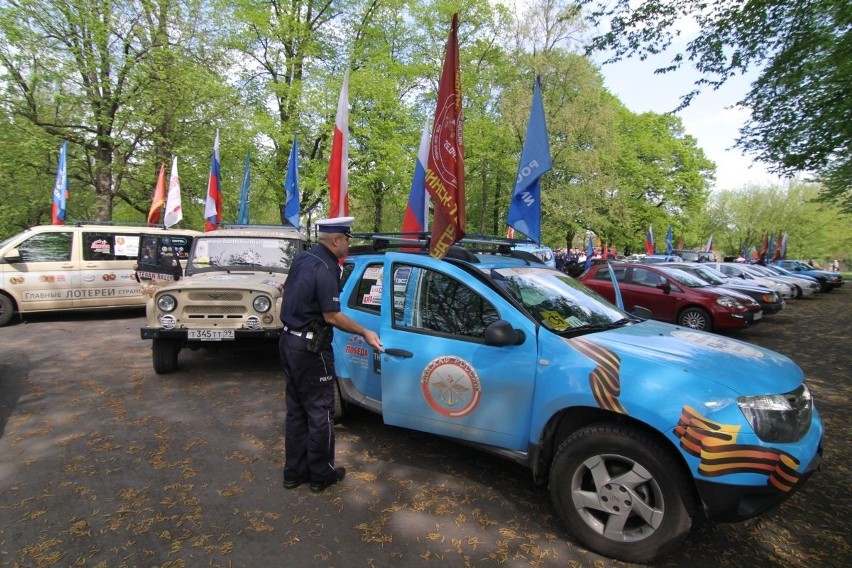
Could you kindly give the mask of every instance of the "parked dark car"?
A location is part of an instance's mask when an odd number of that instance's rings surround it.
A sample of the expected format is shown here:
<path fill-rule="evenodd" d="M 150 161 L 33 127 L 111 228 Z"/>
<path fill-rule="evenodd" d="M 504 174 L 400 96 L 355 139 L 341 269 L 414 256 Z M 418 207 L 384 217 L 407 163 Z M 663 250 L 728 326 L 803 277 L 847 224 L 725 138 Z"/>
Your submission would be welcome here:
<path fill-rule="evenodd" d="M 786 306 L 785 302 L 777 292 L 761 286 L 751 285 L 739 278 L 732 278 L 717 270 L 702 263 L 671 263 L 667 265 L 681 269 L 693 274 L 716 286 L 720 286 L 734 290 L 749 296 L 760 304 L 764 316 L 775 314 L 781 311 Z"/>
<path fill-rule="evenodd" d="M 708 251 L 690 250 L 682 249 L 674 249 L 672 254 L 680 257 L 687 262 L 712 262 L 717 260 L 714 251 Z"/>
<path fill-rule="evenodd" d="M 656 265 L 612 263 L 612 269 L 618 282 L 625 310 L 634 311 L 637 306 L 650 310 L 652 319 L 676 324 L 686 327 L 708 331 L 726 329 L 741 329 L 762 318 L 762 312 L 758 303 L 751 298 L 733 290 L 715 286 L 683 270 Z M 612 302 L 617 301 L 608 265 L 592 266 L 579 280 Z"/>
<path fill-rule="evenodd" d="M 843 281 L 842 276 L 838 273 L 817 269 L 810 265 L 800 260 L 791 260 L 786 259 L 775 261 L 772 263 L 794 273 L 812 276 L 818 279 L 820 283 L 822 292 L 827 292 L 843 285 Z"/>

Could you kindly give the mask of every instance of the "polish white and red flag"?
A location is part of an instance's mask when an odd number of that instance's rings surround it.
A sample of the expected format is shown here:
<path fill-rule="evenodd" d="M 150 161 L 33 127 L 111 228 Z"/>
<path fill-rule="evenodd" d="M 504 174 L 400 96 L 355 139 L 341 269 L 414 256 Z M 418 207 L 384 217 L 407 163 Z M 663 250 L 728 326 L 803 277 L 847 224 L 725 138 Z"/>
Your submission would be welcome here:
<path fill-rule="evenodd" d="M 330 191 L 330 208 L 329 217 L 340 217 L 349 216 L 348 177 L 348 144 L 349 140 L 348 125 L 348 105 L 349 73 L 347 69 L 339 98 L 334 130 L 328 174 L 328 180 Z"/>

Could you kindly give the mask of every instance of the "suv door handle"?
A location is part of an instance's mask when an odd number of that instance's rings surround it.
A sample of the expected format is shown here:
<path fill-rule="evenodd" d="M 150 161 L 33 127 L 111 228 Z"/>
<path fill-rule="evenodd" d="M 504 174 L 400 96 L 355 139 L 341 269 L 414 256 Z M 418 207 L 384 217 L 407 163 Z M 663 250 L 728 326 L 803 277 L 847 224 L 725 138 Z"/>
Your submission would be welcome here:
<path fill-rule="evenodd" d="M 384 352 L 385 354 L 398 357 L 409 358 L 413 358 L 413 353 L 409 351 L 401 349 L 389 348 L 391 349 L 385 349 Z"/>

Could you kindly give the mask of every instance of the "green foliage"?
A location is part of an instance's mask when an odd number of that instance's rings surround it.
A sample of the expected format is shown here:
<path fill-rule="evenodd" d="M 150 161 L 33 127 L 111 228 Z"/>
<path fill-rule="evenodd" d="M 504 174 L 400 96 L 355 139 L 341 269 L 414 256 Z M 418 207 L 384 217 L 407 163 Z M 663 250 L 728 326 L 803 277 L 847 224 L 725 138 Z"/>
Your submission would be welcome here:
<path fill-rule="evenodd" d="M 717 88 L 733 76 L 759 69 L 759 75 L 741 104 L 751 110 L 751 118 L 743 128 L 736 145 L 769 165 L 775 172 L 791 176 L 800 173 L 813 174 L 824 183 L 821 199 L 836 202 L 847 211 L 852 211 L 852 90 L 849 80 L 852 70 L 852 4 L 843 0 L 803 0 L 795 2 L 772 0 L 645 0 L 638 5 L 630 0 L 581 0 L 581 4 L 590 5 L 589 18 L 597 24 L 608 23 L 608 30 L 591 41 L 589 50 L 606 50 L 612 54 L 611 60 L 663 53 L 671 47 L 685 20 L 692 20 L 697 30 L 696 35 L 688 40 L 683 49 L 676 49 L 670 65 L 657 72 L 673 71 L 688 62 L 701 74 L 692 91 L 685 94 L 682 103 L 685 107 L 704 87 Z"/>
<path fill-rule="evenodd" d="M 852 248 L 852 233 L 849 229 L 850 215 L 839 211 L 836 206 L 820 203 L 815 200 L 820 189 L 818 185 L 795 183 L 786 188 L 772 187 L 756 187 L 741 191 L 724 191 L 714 195 L 707 210 L 708 217 L 712 225 L 717 249 L 727 256 L 736 256 L 746 247 L 755 246 L 759 251 L 764 234 L 776 235 L 788 233 L 788 258 L 807 258 L 823 261 L 830 258 L 844 258 Z"/>
<path fill-rule="evenodd" d="M 279 223 L 284 196 L 283 185 L 294 134 L 299 138 L 302 224 L 326 215 L 328 205 L 327 172 L 332 133 L 343 76 L 349 70 L 349 184 L 351 207 L 362 230 L 396 231 L 400 228 L 423 124 L 431 121 L 451 16 L 459 11 L 468 231 L 502 235 L 526 131 L 535 76 L 540 75 L 554 168 L 541 179 L 544 243 L 564 247 L 568 232 L 581 247 L 588 231 L 622 251 L 639 250 L 649 224 L 662 236 L 670 223 L 690 246 L 703 246 L 710 233 L 720 237 L 736 221 L 706 206 L 713 167 L 676 116 L 630 113 L 605 87 L 598 69 L 575 51 L 584 25 L 574 2 L 539 0 L 516 16 L 485 0 L 392 0 L 380 3 L 351 0 L 272 2 L 193 0 L 179 4 L 130 1 L 119 6 L 104 0 L 33 0 L 28 3 L 0 2 L 0 223 L 2 236 L 50 220 L 50 195 L 61 140 L 69 140 L 69 219 L 96 219 L 144 223 L 161 163 L 169 176 L 172 156 L 178 157 L 185 227 L 201 228 L 214 135 L 219 130 L 224 222 L 235 220 L 246 152 L 251 151 L 251 223 Z M 751 218 L 753 234 L 765 220 Z"/>

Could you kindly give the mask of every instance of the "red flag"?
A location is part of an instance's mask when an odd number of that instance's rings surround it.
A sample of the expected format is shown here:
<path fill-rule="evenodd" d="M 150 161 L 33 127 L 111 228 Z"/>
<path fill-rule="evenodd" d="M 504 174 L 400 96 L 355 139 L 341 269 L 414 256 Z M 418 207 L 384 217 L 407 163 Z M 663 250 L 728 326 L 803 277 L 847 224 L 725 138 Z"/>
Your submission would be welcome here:
<path fill-rule="evenodd" d="M 443 69 L 439 84 L 438 97 L 426 172 L 426 186 L 434 202 L 433 228 L 429 254 L 436 258 L 442 258 L 447 254 L 449 247 L 463 238 L 465 234 L 465 200 L 462 125 L 462 106 L 458 38 L 458 14 L 453 14 L 451 33 L 447 43 Z"/>
<path fill-rule="evenodd" d="M 772 255 L 771 261 L 773 262 L 782 258 L 782 246 L 783 233 L 779 232 L 776 243 L 778 243 Z"/>
<path fill-rule="evenodd" d="M 161 167 L 152 198 L 152 203 L 148 215 L 147 222 L 149 226 L 155 226 L 160 225 L 161 212 L 165 204 L 165 179 L 164 164 L 161 162 Z"/>
<path fill-rule="evenodd" d="M 760 264 L 764 264 L 768 251 L 769 246 L 768 241 L 768 233 L 765 233 L 763 238 L 761 252 L 760 250 L 759 261 Z"/>
<path fill-rule="evenodd" d="M 328 181 L 330 189 L 330 217 L 336 217 L 349 216 L 348 179 L 348 103 L 349 73 L 347 69 L 339 98 L 334 131 L 328 174 Z"/>

